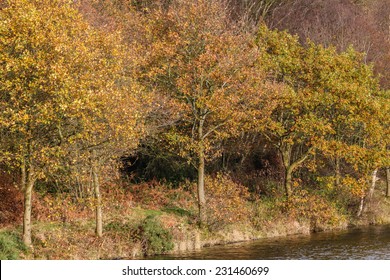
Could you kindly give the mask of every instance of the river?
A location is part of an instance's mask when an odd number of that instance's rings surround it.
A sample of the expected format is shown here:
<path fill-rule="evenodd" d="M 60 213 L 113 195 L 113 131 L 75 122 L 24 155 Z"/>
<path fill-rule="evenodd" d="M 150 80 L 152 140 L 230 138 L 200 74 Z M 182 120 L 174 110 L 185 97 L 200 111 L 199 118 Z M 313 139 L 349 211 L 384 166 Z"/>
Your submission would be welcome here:
<path fill-rule="evenodd" d="M 292 259 L 297 260 L 325 260 L 329 259 L 344 260 L 350 259 L 355 260 L 366 259 L 390 259 L 390 226 L 369 226 L 371 227 L 349 229 L 344 231 L 314 233 L 310 235 L 297 235 L 284 237 L 268 238 L 255 241 L 225 245 L 209 247 L 196 251 L 175 254 L 155 256 L 155 259 L 202 259 L 229 260 L 227 259 L 237 260 L 241 259 L 286 260 Z"/>

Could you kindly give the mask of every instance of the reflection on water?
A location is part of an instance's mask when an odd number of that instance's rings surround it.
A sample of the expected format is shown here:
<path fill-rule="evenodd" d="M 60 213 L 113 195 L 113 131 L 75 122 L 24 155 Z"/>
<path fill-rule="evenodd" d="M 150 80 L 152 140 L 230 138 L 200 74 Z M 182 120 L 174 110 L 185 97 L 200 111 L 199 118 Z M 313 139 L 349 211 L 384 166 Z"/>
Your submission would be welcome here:
<path fill-rule="evenodd" d="M 307 236 L 299 235 L 280 238 L 270 238 L 252 242 L 210 247 L 197 251 L 171 255 L 156 256 L 159 259 L 242 259 L 263 259 L 267 260 L 276 259 L 356 259 L 390 259 L 390 226 L 371 226 L 373 227 L 362 228 L 330 233 L 317 233 Z"/>

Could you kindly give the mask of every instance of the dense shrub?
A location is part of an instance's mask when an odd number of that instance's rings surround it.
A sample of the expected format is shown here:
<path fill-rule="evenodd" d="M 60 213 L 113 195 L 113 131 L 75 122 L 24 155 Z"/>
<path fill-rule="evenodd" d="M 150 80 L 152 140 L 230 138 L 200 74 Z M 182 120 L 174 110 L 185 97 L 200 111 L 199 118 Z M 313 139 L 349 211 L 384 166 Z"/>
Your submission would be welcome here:
<path fill-rule="evenodd" d="M 157 219 L 155 215 L 149 215 L 144 219 L 140 222 L 135 223 L 129 222 L 121 222 L 115 221 L 108 223 L 105 227 L 105 231 L 110 235 L 114 237 L 118 237 L 122 239 L 132 240 L 141 244 L 142 252 L 145 255 L 160 254 L 168 251 L 173 249 L 173 237 L 170 231 L 164 228 L 161 222 Z"/>
<path fill-rule="evenodd" d="M 311 226 L 311 230 L 315 231 L 324 229 L 330 226 L 334 226 L 344 222 L 344 217 L 339 211 L 334 203 L 330 201 L 320 194 L 308 191 L 304 189 L 296 189 L 295 193 L 287 200 L 284 203 L 285 211 L 293 218 L 297 220 L 306 220 L 310 221 Z"/>
<path fill-rule="evenodd" d="M 246 187 L 235 182 L 227 175 L 222 174 L 218 174 L 214 177 L 207 177 L 205 181 L 206 188 L 207 210 L 206 208 L 207 224 L 211 230 L 219 229 L 229 224 L 248 220 L 250 214 L 250 210 L 247 204 L 248 204 L 249 193 Z"/>
<path fill-rule="evenodd" d="M 160 222 L 153 216 L 148 216 L 144 220 L 139 227 L 139 236 L 144 254 L 149 255 L 156 254 L 160 254 L 168 251 L 173 249 L 174 245 L 172 241 L 173 237 L 169 230 L 163 228 Z"/>
<path fill-rule="evenodd" d="M 258 230 L 262 230 L 270 225 L 277 220 L 281 220 L 283 215 L 280 200 L 280 198 L 270 197 L 264 197 L 255 201 L 252 206 L 253 210 L 253 214 L 250 217 L 251 224 Z"/>

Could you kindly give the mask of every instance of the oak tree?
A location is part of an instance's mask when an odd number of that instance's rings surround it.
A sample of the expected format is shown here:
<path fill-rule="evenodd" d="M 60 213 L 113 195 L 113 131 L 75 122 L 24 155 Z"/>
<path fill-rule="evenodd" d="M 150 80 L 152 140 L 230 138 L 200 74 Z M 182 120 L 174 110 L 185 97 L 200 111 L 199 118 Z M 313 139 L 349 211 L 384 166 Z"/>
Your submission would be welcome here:
<path fill-rule="evenodd" d="M 130 107 L 125 110 L 123 106 L 129 105 L 127 93 L 132 91 L 131 85 L 127 91 L 116 91 L 117 84 L 127 85 L 128 81 L 117 78 L 122 69 L 118 69 L 119 50 L 116 43 L 118 39 L 111 36 L 104 36 L 89 26 L 76 9 L 69 1 L 58 0 L 52 1 L 46 0 L 42 1 L 8 0 L 0 12 L 0 105 L 1 109 L 0 118 L 2 137 L 1 160 L 20 170 L 21 175 L 20 186 L 25 195 L 23 229 L 23 240 L 26 245 L 31 245 L 31 201 L 33 188 L 37 180 L 47 178 L 47 174 L 56 172 L 59 168 L 59 159 L 69 155 L 69 150 L 73 150 L 77 143 L 78 147 L 95 147 L 113 138 L 118 139 L 118 130 L 133 132 L 133 126 L 127 126 L 129 120 L 132 125 L 138 110 Z M 98 198 L 98 184 L 94 183 Z M 111 124 L 115 117 L 115 130 Z M 131 115 L 128 111 L 135 109 Z M 96 158 L 92 152 L 92 159 Z"/>
<path fill-rule="evenodd" d="M 168 9 L 161 8 L 149 14 L 148 39 L 150 43 L 147 47 L 148 56 L 145 62 L 145 73 L 143 77 L 144 81 L 153 87 L 155 94 L 168 97 L 170 102 L 176 106 L 176 124 L 166 133 L 166 137 L 176 146 L 175 150 L 194 164 L 198 171 L 198 183 L 197 187 L 200 224 L 205 221 L 204 212 L 206 204 L 204 179 L 206 160 L 218 153 L 217 145 L 223 139 L 239 131 L 243 125 L 240 121 L 248 116 L 248 111 L 255 106 L 248 101 L 252 98 L 261 96 L 262 75 L 255 66 L 257 62 L 257 48 L 253 45 L 250 35 L 240 31 L 238 25 L 234 25 L 229 19 L 225 6 L 219 1 L 185 1 L 180 0 L 172 2 Z"/>

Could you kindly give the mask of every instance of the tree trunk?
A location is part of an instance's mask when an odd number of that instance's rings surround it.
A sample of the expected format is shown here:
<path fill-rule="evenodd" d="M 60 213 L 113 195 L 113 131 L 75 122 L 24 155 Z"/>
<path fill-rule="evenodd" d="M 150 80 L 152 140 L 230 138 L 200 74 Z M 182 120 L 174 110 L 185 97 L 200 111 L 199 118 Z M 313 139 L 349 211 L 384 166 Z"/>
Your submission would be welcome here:
<path fill-rule="evenodd" d="M 375 169 L 372 173 L 371 182 L 369 190 L 366 196 L 361 197 L 360 203 L 357 215 L 359 217 L 365 212 L 367 207 L 370 207 L 371 202 L 374 192 L 376 184 L 377 179 L 378 181 L 377 174 L 378 169 Z"/>
<path fill-rule="evenodd" d="M 285 193 L 287 198 L 291 197 L 292 193 L 292 174 L 293 170 L 291 167 L 291 155 L 292 149 L 291 145 L 285 144 L 287 145 L 282 145 L 280 148 L 281 156 L 282 154 L 282 159 L 285 170 L 285 176 L 284 181 Z"/>
<path fill-rule="evenodd" d="M 362 215 L 364 207 L 364 196 L 362 196 L 360 200 L 359 208 L 357 213 L 357 217 L 360 217 Z"/>
<path fill-rule="evenodd" d="M 378 169 L 376 169 L 372 172 L 372 176 L 371 183 L 369 191 L 368 196 L 369 201 L 371 201 L 372 198 L 374 193 L 376 182 L 378 180 L 377 177 L 377 173 Z"/>
<path fill-rule="evenodd" d="M 92 170 L 93 182 L 95 199 L 96 207 L 95 205 L 96 217 L 96 227 L 95 231 L 98 237 L 102 237 L 103 233 L 103 224 L 101 198 L 100 189 L 100 185 L 98 175 L 97 161 L 96 152 L 94 149 L 92 152 Z"/>
<path fill-rule="evenodd" d="M 23 240 L 24 244 L 28 247 L 32 247 L 31 228 L 31 223 L 32 201 L 32 193 L 34 184 L 36 180 L 34 172 L 31 165 L 27 168 L 24 161 L 21 168 L 22 173 L 21 186 L 24 193 L 24 204 L 23 227 Z"/>
<path fill-rule="evenodd" d="M 386 170 L 386 179 L 387 189 L 386 196 L 389 197 L 390 197 L 390 167 L 387 167 Z"/>
<path fill-rule="evenodd" d="M 24 159 L 21 163 L 21 177 L 20 186 L 20 190 L 24 191 L 26 187 L 27 173 L 26 167 L 26 163 Z"/>
<path fill-rule="evenodd" d="M 367 195 L 366 203 L 365 208 L 363 208 L 363 212 L 367 210 L 366 207 L 371 208 L 372 199 L 374 192 L 376 184 L 377 179 L 378 181 L 377 174 L 378 169 L 375 169 L 372 173 L 369 191 Z"/>
<path fill-rule="evenodd" d="M 200 224 L 204 223 L 205 219 L 205 215 L 204 211 L 205 201 L 204 182 L 205 167 L 205 163 L 204 154 L 200 155 L 199 159 L 198 172 L 198 198 L 199 216 L 199 220 Z"/>
<path fill-rule="evenodd" d="M 203 133 L 203 129 L 204 119 L 200 119 L 198 131 L 200 144 L 199 148 L 198 157 L 198 183 L 197 187 L 198 193 L 198 200 L 199 220 L 199 224 L 202 225 L 205 221 L 205 216 L 204 209 L 206 201 L 205 198 L 204 184 L 205 168 L 205 156 L 204 152 Z"/>
<path fill-rule="evenodd" d="M 335 161 L 335 185 L 336 187 L 340 186 L 341 173 L 340 168 L 340 158 L 337 154 Z"/>
<path fill-rule="evenodd" d="M 286 168 L 285 175 L 285 190 L 287 198 L 291 197 L 292 193 L 292 176 L 293 170 L 290 165 L 289 167 Z"/>
<path fill-rule="evenodd" d="M 279 151 L 281 152 L 283 162 L 285 170 L 285 176 L 284 183 L 286 195 L 287 198 L 291 197 L 292 193 L 293 193 L 292 188 L 292 175 L 295 170 L 308 158 L 310 154 L 314 149 L 314 147 L 310 147 L 301 157 L 296 160 L 292 162 L 292 145 L 290 144 L 284 144 L 279 147 Z"/>

